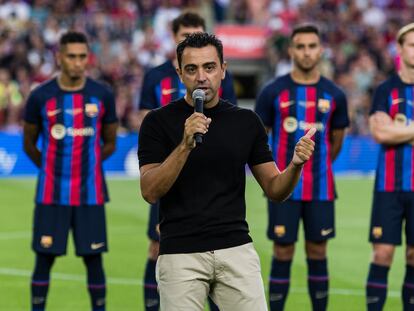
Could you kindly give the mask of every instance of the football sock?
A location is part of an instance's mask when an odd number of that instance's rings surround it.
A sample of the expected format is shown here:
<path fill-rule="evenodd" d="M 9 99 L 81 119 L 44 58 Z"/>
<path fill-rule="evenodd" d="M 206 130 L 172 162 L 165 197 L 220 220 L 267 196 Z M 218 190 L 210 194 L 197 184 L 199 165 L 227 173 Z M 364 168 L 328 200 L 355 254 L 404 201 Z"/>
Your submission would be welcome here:
<path fill-rule="evenodd" d="M 322 311 L 326 310 L 328 301 L 328 291 L 329 281 L 327 265 L 327 260 L 325 259 L 321 260 L 307 259 L 308 269 L 308 289 L 312 304 L 313 311 Z"/>
<path fill-rule="evenodd" d="M 37 253 L 34 271 L 32 276 L 31 289 L 31 301 L 32 311 L 45 311 L 46 301 L 49 285 L 50 271 L 53 265 L 56 256 L 45 254 Z"/>
<path fill-rule="evenodd" d="M 89 255 L 83 257 L 84 262 L 87 269 L 87 279 L 88 289 L 90 296 L 92 308 L 92 311 L 104 311 L 106 302 L 105 300 L 106 294 L 106 284 L 104 270 L 103 271 L 102 254 L 98 254 L 96 255 Z"/>
<path fill-rule="evenodd" d="M 144 295 L 145 311 L 157 311 L 159 308 L 160 300 L 159 295 L 157 290 L 157 286 L 155 273 L 156 261 L 149 259 L 147 261 L 144 277 Z"/>
<path fill-rule="evenodd" d="M 368 311 L 378 311 L 382 310 L 385 303 L 386 296 L 387 292 L 387 278 L 389 267 L 377 265 L 378 264 L 371 263 L 370 265 L 367 283 L 366 286 L 366 302 Z"/>
<path fill-rule="evenodd" d="M 284 309 L 285 304 L 289 289 L 290 281 L 290 269 L 292 261 L 291 260 L 285 261 L 278 260 L 273 257 L 272 261 L 271 272 L 269 280 L 269 291 L 270 311 L 280 311 Z"/>
<path fill-rule="evenodd" d="M 219 308 L 217 306 L 209 296 L 208 298 L 208 302 L 210 310 L 211 311 L 219 311 Z"/>
<path fill-rule="evenodd" d="M 414 310 L 414 267 L 409 265 L 406 265 L 406 270 L 402 291 L 402 299 L 404 308 L 402 309 L 405 311 L 409 311 Z"/>

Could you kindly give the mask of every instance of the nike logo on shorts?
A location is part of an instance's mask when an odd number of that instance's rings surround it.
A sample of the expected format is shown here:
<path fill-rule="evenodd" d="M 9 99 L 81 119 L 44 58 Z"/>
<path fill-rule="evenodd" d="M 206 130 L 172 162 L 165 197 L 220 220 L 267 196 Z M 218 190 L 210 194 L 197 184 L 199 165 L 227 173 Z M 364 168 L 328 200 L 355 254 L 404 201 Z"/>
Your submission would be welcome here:
<path fill-rule="evenodd" d="M 106 243 L 103 242 L 99 243 L 91 243 L 91 248 L 92 250 L 96 250 L 103 247 L 105 244 Z"/>
<path fill-rule="evenodd" d="M 326 236 L 333 232 L 333 228 L 328 228 L 330 229 L 323 229 L 321 230 L 321 234 L 322 236 Z"/>

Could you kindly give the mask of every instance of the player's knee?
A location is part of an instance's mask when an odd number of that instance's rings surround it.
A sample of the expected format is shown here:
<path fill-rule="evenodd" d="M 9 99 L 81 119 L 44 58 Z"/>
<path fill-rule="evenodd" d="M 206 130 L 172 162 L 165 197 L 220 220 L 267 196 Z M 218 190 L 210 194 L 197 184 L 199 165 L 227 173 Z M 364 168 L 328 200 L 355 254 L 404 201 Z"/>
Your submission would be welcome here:
<path fill-rule="evenodd" d="M 273 249 L 275 259 L 276 258 L 279 260 L 284 260 L 282 261 L 290 260 L 292 259 L 294 254 L 295 246 L 294 244 L 276 244 L 275 242 Z"/>
<path fill-rule="evenodd" d="M 412 246 L 408 246 L 406 252 L 406 261 L 408 265 L 413 266 L 414 266 L 414 247 Z"/>
<path fill-rule="evenodd" d="M 155 261 L 156 260 L 157 260 L 159 253 L 159 243 L 158 241 L 150 240 L 150 243 L 148 253 L 148 258 Z"/>
<path fill-rule="evenodd" d="M 326 254 L 327 244 L 326 242 L 313 242 L 307 241 L 305 246 L 307 258 L 312 259 L 318 260 L 322 260 L 326 258 Z"/>
<path fill-rule="evenodd" d="M 393 252 L 391 249 L 385 248 L 379 248 L 374 250 L 373 258 L 373 262 L 376 264 L 384 266 L 390 266 L 392 262 L 393 256 Z"/>

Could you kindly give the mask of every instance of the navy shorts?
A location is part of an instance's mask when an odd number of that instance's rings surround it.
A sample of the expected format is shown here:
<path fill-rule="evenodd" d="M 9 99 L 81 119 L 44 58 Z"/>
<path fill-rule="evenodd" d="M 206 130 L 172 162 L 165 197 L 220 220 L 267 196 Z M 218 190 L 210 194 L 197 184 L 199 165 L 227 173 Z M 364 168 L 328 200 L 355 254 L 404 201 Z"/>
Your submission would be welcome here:
<path fill-rule="evenodd" d="M 402 241 L 402 231 L 403 221 L 405 221 L 405 228 L 406 240 L 408 245 L 414 245 L 414 193 L 410 192 L 374 192 L 374 196 L 372 208 L 370 229 L 369 236 L 369 241 L 373 243 L 381 243 L 397 245 L 401 245 Z"/>
<path fill-rule="evenodd" d="M 303 219 L 304 231 L 306 240 L 316 242 L 320 242 L 325 241 L 335 236 L 334 206 L 334 202 L 330 201 L 298 201 L 288 200 L 281 203 L 277 203 L 268 201 L 268 221 L 269 219 L 267 234 L 269 239 L 281 244 L 290 244 L 297 241 L 299 224 L 301 218 Z"/>
<path fill-rule="evenodd" d="M 150 209 L 148 225 L 147 234 L 148 238 L 154 241 L 159 241 L 159 202 L 150 205 Z"/>
<path fill-rule="evenodd" d="M 101 253 L 108 250 L 107 245 L 105 210 L 103 205 L 71 206 L 49 205 L 44 205 L 38 204 L 35 208 L 34 215 L 32 248 L 36 252 L 58 255 L 62 255 L 66 254 L 67 243 L 69 230 L 72 229 L 75 247 L 77 256 L 82 256 Z"/>

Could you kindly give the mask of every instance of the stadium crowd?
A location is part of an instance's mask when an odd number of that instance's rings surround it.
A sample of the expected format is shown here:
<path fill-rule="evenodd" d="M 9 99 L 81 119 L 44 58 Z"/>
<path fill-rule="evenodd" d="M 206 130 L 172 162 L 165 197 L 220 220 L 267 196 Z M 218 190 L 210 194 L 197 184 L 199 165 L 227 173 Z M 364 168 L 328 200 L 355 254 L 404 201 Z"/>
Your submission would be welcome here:
<path fill-rule="evenodd" d="M 367 121 L 373 88 L 386 78 L 398 65 L 395 36 L 401 26 L 413 20 L 414 0 L 326 0 L 322 1 L 306 0 L 112 0 L 26 0 L 1 0 L 0 5 L 0 130 L 20 131 L 25 100 L 32 88 L 52 76 L 56 70 L 54 54 L 59 36 L 68 29 L 85 30 L 91 43 L 90 74 L 93 78 L 105 81 L 113 87 L 116 95 L 117 114 L 121 122 L 121 131 L 135 131 L 139 125 L 136 113 L 139 101 L 139 94 L 144 72 L 174 55 L 174 43 L 169 32 L 169 22 L 179 14 L 182 8 L 197 10 L 207 19 L 210 31 L 218 23 L 255 24 L 266 27 L 268 35 L 268 60 L 276 76 L 285 73 L 291 68 L 287 51 L 288 35 L 295 24 L 309 21 L 316 22 L 324 35 L 323 40 L 326 46 L 322 68 L 322 72 L 342 87 L 348 96 L 351 121 L 349 134 L 368 135 Z"/>

